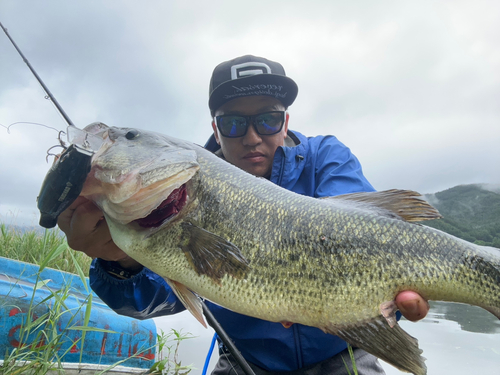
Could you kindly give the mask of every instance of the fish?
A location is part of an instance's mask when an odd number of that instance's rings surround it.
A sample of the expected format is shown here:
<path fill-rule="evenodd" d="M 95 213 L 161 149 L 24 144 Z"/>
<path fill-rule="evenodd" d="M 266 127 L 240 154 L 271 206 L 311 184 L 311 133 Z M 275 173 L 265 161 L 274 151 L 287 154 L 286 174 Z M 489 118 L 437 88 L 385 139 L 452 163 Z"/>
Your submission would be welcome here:
<path fill-rule="evenodd" d="M 198 145 L 161 134 L 139 129 L 110 127 L 102 123 L 93 123 L 83 130 L 103 138 L 103 145 L 92 158 L 91 170 L 80 194 L 95 202 L 102 209 L 114 243 L 131 257 L 164 278 L 185 306 L 204 325 L 200 296 L 233 311 L 287 326 L 298 323 L 319 328 L 327 333 L 339 336 L 353 346 L 361 348 L 403 371 L 419 375 L 428 373 L 418 341 L 400 327 L 396 318 L 395 295 L 404 290 L 413 290 L 426 299 L 479 305 L 500 319 L 500 249 L 479 246 L 418 223 L 442 216 L 415 191 L 393 189 L 379 192 L 356 193 L 324 198 L 312 198 L 289 191 L 263 178 L 248 174 Z"/>

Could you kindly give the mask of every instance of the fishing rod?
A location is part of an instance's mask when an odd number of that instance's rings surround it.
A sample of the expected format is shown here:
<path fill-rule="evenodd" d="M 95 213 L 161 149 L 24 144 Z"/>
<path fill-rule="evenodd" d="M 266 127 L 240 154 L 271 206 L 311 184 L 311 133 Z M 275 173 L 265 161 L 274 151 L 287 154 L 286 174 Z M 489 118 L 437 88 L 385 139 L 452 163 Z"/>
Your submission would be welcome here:
<path fill-rule="evenodd" d="M 237 363 L 242 369 L 246 375 L 256 375 L 252 369 L 244 358 L 225 331 L 216 319 L 206 305 L 203 300 L 200 299 L 202 306 L 203 311 L 207 320 L 207 321 L 221 339 L 225 346 L 233 356 Z"/>
<path fill-rule="evenodd" d="M 46 93 L 48 98 L 53 102 L 57 109 L 67 122 L 71 126 L 75 126 L 68 116 L 59 104 L 55 98 L 31 65 L 27 58 L 24 55 L 17 45 L 1 22 L 0 21 L 0 26 L 3 30 L 6 35 L 9 39 L 28 67 L 40 84 Z"/>
<path fill-rule="evenodd" d="M 0 26 L 42 87 L 59 112 L 69 125 L 67 131 L 70 144 L 54 163 L 46 175 L 37 200 L 37 205 L 40 211 L 40 225 L 45 228 L 51 228 L 56 225 L 58 216 L 75 201 L 80 194 L 91 167 L 91 157 L 98 149 L 102 143 L 96 139 L 90 134 L 76 127 L 62 108 L 11 37 L 0 21 Z M 212 314 L 204 302 L 200 299 L 204 313 L 209 323 L 233 356 L 246 375 L 255 375 L 255 374 L 222 327 Z"/>
<path fill-rule="evenodd" d="M 52 228 L 56 226 L 59 215 L 73 203 L 80 194 L 84 183 L 90 170 L 92 156 L 102 144 L 102 140 L 98 140 L 95 136 L 77 128 L 63 109 L 17 45 L 1 22 L 0 26 L 26 64 L 46 93 L 46 98 L 50 99 L 58 111 L 69 125 L 66 132 L 69 144 L 67 148 L 59 137 L 59 140 L 64 149 L 60 156 L 55 161 L 47 173 L 42 185 L 37 201 L 37 206 L 40 212 L 40 218 L 39 225 L 45 228 Z"/>

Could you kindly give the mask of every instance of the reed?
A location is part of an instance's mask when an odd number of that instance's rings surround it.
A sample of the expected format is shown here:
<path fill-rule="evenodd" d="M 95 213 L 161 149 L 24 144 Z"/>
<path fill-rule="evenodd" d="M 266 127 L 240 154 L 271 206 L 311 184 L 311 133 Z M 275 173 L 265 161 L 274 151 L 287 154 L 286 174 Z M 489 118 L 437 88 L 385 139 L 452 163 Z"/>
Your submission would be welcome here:
<path fill-rule="evenodd" d="M 92 259 L 81 252 L 75 252 L 66 246 L 61 250 L 57 257 L 49 257 L 49 254 L 62 245 L 67 244 L 64 235 L 57 229 L 46 229 L 42 232 L 32 230 L 24 232 L 4 224 L 0 224 L 0 256 L 15 260 L 41 265 L 43 261 L 47 261 L 47 267 L 69 272 L 74 274 L 78 274 L 77 268 L 73 260 L 74 258 L 86 277 L 88 272 Z"/>
<path fill-rule="evenodd" d="M 353 349 L 351 345 L 347 343 L 347 347 L 350 358 L 353 374 L 354 375 L 358 375 L 358 371 L 356 365 Z M 341 357 L 344 363 L 348 375 L 351 375 L 351 372 L 348 365 L 345 360 L 343 356 Z"/>

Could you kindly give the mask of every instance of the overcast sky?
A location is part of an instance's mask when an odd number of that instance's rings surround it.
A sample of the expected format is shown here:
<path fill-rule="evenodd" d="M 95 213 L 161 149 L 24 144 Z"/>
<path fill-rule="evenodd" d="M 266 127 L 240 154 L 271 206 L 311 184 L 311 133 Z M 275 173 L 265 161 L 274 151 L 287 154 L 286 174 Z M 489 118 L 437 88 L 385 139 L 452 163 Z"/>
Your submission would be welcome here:
<path fill-rule="evenodd" d="M 287 73 L 299 85 L 299 95 L 290 109 L 290 128 L 308 135 L 333 134 L 348 146 L 361 161 L 366 175 L 376 189 L 403 188 L 431 194 L 460 184 L 481 183 L 500 183 L 500 4 L 495 1 L 359 1 L 354 4 L 342 1 L 253 1 L 249 4 L 230 1 L 50 1 L 0 0 L 0 20 L 75 124 L 81 127 L 97 120 L 112 126 L 149 129 L 203 144 L 211 133 L 208 105 L 208 84 L 213 68 L 220 62 L 245 54 L 259 55 L 282 63 Z M 57 143 L 57 131 L 34 125 L 20 124 L 0 129 L 0 221 L 37 224 L 36 196 L 49 165 L 45 161 L 46 150 Z M 5 126 L 22 121 L 41 123 L 64 131 L 66 125 L 3 32 L 0 37 L 0 124 Z"/>
<path fill-rule="evenodd" d="M 333 134 L 348 146 L 361 161 L 366 175 L 376 189 L 403 188 L 431 194 L 460 184 L 483 183 L 500 184 L 500 3 L 496 1 L 333 1 L 176 1 L 54 1 L 0 0 L 0 20 L 73 121 L 79 128 L 97 120 L 112 126 L 149 129 L 203 144 L 211 133 L 208 105 L 208 83 L 213 69 L 218 63 L 245 54 L 262 56 L 282 63 L 287 73 L 299 85 L 299 95 L 290 109 L 290 128 L 308 135 Z M 7 129 L 0 127 L 0 222 L 21 224 L 37 224 L 36 197 L 49 164 L 45 162 L 46 150 L 57 143 L 57 132 L 40 126 L 20 124 Z M 66 125 L 5 35 L 0 33 L 0 124 L 7 126 L 16 122 L 36 122 L 64 131 Z"/>

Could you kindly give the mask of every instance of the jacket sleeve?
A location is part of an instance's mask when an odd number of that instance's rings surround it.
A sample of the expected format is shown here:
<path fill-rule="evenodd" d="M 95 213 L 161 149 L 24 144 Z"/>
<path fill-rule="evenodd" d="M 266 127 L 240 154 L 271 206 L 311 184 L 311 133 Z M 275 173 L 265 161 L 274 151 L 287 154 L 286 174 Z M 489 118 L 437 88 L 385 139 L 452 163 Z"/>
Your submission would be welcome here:
<path fill-rule="evenodd" d="M 376 191 L 364 176 L 360 162 L 347 146 L 342 143 L 336 138 L 332 136 L 328 136 L 315 139 L 319 142 L 316 155 L 315 166 L 315 197 L 322 197 L 359 192 L 363 192 Z"/>
<path fill-rule="evenodd" d="M 184 306 L 177 298 L 164 279 L 150 270 L 144 267 L 142 271 L 128 279 L 122 280 L 114 277 L 107 273 L 103 266 L 103 260 L 99 259 L 94 259 L 91 265 L 89 273 L 90 286 L 106 305 L 119 314 L 142 320 L 160 316 L 174 314 L 185 310 Z"/>

